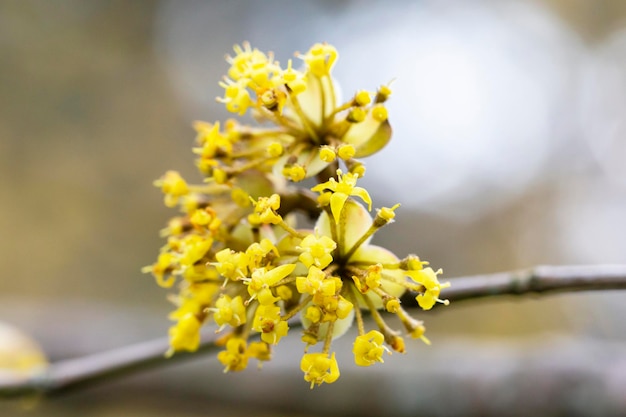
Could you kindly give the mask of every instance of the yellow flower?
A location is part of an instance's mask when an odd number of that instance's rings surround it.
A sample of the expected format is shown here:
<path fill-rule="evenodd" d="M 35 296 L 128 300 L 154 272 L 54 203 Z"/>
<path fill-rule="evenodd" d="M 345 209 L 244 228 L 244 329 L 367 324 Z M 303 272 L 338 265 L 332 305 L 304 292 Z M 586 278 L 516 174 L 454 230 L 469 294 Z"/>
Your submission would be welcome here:
<path fill-rule="evenodd" d="M 229 154 L 232 150 L 232 144 L 228 137 L 220 132 L 220 122 L 210 123 L 198 121 L 194 123 L 194 128 L 197 132 L 196 141 L 203 147 L 197 148 L 192 148 L 193 152 L 208 160 L 213 159 L 219 152 Z"/>
<path fill-rule="evenodd" d="M 353 276 L 352 278 L 357 288 L 360 292 L 365 293 L 371 289 L 374 289 L 380 287 L 382 283 L 382 271 L 383 269 L 382 264 L 378 263 L 379 264 L 371 265 L 366 269 L 364 277 Z"/>
<path fill-rule="evenodd" d="M 243 371 L 247 366 L 249 355 L 247 351 L 246 342 L 244 339 L 237 337 L 232 337 L 227 341 L 225 350 L 218 353 L 217 358 L 225 367 L 224 372 L 235 371 Z"/>
<path fill-rule="evenodd" d="M 282 221 L 282 217 L 276 213 L 280 206 L 280 196 L 277 194 L 273 194 L 269 197 L 259 197 L 258 201 L 251 200 L 255 206 L 254 213 L 248 216 L 248 220 L 254 225 L 259 224 L 277 224 Z"/>
<path fill-rule="evenodd" d="M 439 299 L 439 290 L 427 290 L 422 294 L 417 295 L 416 299 L 421 308 L 425 310 L 430 310 Z"/>
<path fill-rule="evenodd" d="M 182 239 L 181 244 L 182 252 L 179 259 L 180 264 L 187 267 L 191 266 L 203 258 L 210 249 L 213 243 L 213 239 L 195 235 L 187 235 Z"/>
<path fill-rule="evenodd" d="M 337 50 L 332 45 L 317 43 L 311 47 L 305 55 L 299 56 L 304 60 L 312 74 L 318 77 L 326 76 L 330 75 L 331 70 L 338 56 Z"/>
<path fill-rule="evenodd" d="M 389 223 L 393 221 L 395 217 L 395 211 L 400 205 L 401 204 L 396 204 L 390 208 L 386 207 L 384 207 L 377 211 L 377 215 L 375 221 L 377 220 L 381 223 L 385 224 Z"/>
<path fill-rule="evenodd" d="M 150 266 L 143 267 L 141 271 L 144 273 L 152 273 L 156 280 L 158 285 L 165 288 L 169 288 L 174 285 L 176 277 L 170 276 L 165 280 L 165 276 L 171 273 L 176 266 L 177 262 L 175 255 L 169 252 L 163 252 L 158 257 L 156 263 Z"/>
<path fill-rule="evenodd" d="M 322 321 L 330 321 L 335 322 L 339 319 L 345 319 L 349 317 L 352 318 L 353 304 L 342 296 L 340 295 L 336 295 L 332 296 L 328 296 L 318 297 L 318 302 L 314 297 L 314 301 L 322 308 L 324 314 Z M 334 335 L 335 339 L 339 335 Z"/>
<path fill-rule="evenodd" d="M 262 268 L 257 269 L 252 273 L 252 277 L 245 280 L 248 286 L 247 290 L 251 298 L 249 299 L 257 299 L 261 305 L 269 305 L 274 303 L 280 299 L 272 294 L 271 287 L 275 286 L 278 282 L 293 272 L 296 266 L 295 264 L 285 264 L 269 270 Z"/>
<path fill-rule="evenodd" d="M 271 358 L 271 352 L 270 348 L 268 344 L 264 342 L 252 342 L 248 347 L 247 351 L 249 356 L 256 359 L 260 361 L 269 361 Z"/>
<path fill-rule="evenodd" d="M 373 102 L 370 92 L 360 90 L 344 104 L 339 101 L 339 90 L 330 73 L 338 57 L 337 50 L 330 44 L 315 44 L 304 54 L 297 54 L 305 63 L 303 70 L 295 70 L 293 60 L 288 60 L 286 68 L 282 68 L 271 53 L 266 54 L 245 43 L 234 47 L 235 56 L 226 57 L 230 65 L 227 77 L 219 83 L 225 93 L 217 100 L 225 105 L 228 111 L 242 115 L 253 108 L 257 119 L 275 124 L 277 128 L 259 129 L 239 126 L 235 123 L 227 123 L 225 132 L 220 132 L 219 124 L 197 123 L 198 141 L 203 146 L 194 150 L 202 156 L 197 163 L 201 170 L 220 184 L 225 184 L 247 170 L 270 171 L 296 182 L 316 175 L 335 159 L 331 153 L 336 151 L 341 159 L 352 162 L 354 157 L 363 157 L 375 153 L 387 144 L 392 136 L 384 103 L 391 91 L 386 87 L 380 88 Z M 271 163 L 265 163 L 268 157 L 272 159 Z"/>
<path fill-rule="evenodd" d="M 373 330 L 365 334 L 358 336 L 355 341 L 353 348 L 353 352 L 355 357 L 355 363 L 359 366 L 370 366 L 377 362 L 384 363 L 382 356 L 385 351 L 389 352 L 387 348 L 383 346 L 384 339 L 384 335 L 378 331 Z"/>
<path fill-rule="evenodd" d="M 372 201 L 368 193 L 364 188 L 356 186 L 358 176 L 354 174 L 350 173 L 343 174 L 341 170 L 337 170 L 338 181 L 331 177 L 327 182 L 315 186 L 311 188 L 312 191 L 319 192 L 320 194 L 326 191 L 332 191 L 329 202 L 334 219 L 337 224 L 339 224 L 341 212 L 347 200 L 350 196 L 358 196 L 365 202 L 368 204 L 368 210 L 371 210 Z"/>
<path fill-rule="evenodd" d="M 235 83 L 229 79 L 225 82 L 220 82 L 219 85 L 225 89 L 224 97 L 218 99 L 218 101 L 225 104 L 228 111 L 239 114 L 240 116 L 245 114 L 247 110 L 253 103 L 253 102 L 246 88 L 248 80 L 243 79 Z"/>
<path fill-rule="evenodd" d="M 213 263 L 219 273 L 227 279 L 236 280 L 246 276 L 247 274 L 247 268 L 248 260 L 246 254 L 244 253 L 234 251 L 228 248 L 226 248 L 214 254 L 217 262 Z"/>
<path fill-rule="evenodd" d="M 443 304 L 448 304 L 448 301 L 439 299 L 440 290 L 450 286 L 450 283 L 438 283 L 437 275 L 441 273 L 441 269 L 436 272 L 431 268 L 429 267 L 422 269 L 405 271 L 405 274 L 418 283 L 423 285 L 426 290 L 423 294 L 420 294 L 415 298 L 422 309 L 429 310 L 433 307 L 435 303 L 439 302 Z"/>
<path fill-rule="evenodd" d="M 287 322 L 281 319 L 279 307 L 274 305 L 261 305 L 256 311 L 252 329 L 261 333 L 261 339 L 268 344 L 277 344 L 288 332 L 288 326 Z"/>
<path fill-rule="evenodd" d="M 198 349 L 200 342 L 200 334 L 199 332 L 201 324 L 194 314 L 188 313 L 178 321 L 178 323 L 170 328 L 169 332 L 170 338 L 170 346 L 173 351 L 180 351 L 184 350 L 189 351 L 194 351 Z"/>
<path fill-rule="evenodd" d="M 333 383 L 339 378 L 340 374 L 337 362 L 335 358 L 335 354 L 334 352 L 330 358 L 327 353 L 311 353 L 303 355 L 300 366 L 304 374 L 305 381 L 310 382 L 310 388 L 312 389 L 316 384 L 320 385 L 325 382 L 328 383 Z"/>
<path fill-rule="evenodd" d="M 245 256 L 248 262 L 248 269 L 253 270 L 257 268 L 262 267 L 266 262 L 267 257 L 270 256 L 278 257 L 279 253 L 277 249 L 272 242 L 268 239 L 263 239 L 259 242 L 254 242 L 247 248 L 245 252 Z"/>
<path fill-rule="evenodd" d="M 319 236 L 310 234 L 305 237 L 297 248 L 302 251 L 298 259 L 307 267 L 315 266 L 323 269 L 331 263 L 333 259 L 331 254 L 335 249 L 337 245 L 329 236 Z"/>
<path fill-rule="evenodd" d="M 282 82 L 289 88 L 290 92 L 296 95 L 301 93 L 306 90 L 306 78 L 305 74 L 292 68 L 292 62 L 291 58 L 288 62 L 287 69 L 281 72 Z"/>
<path fill-rule="evenodd" d="M 161 179 L 154 181 L 154 185 L 161 188 L 162 191 L 165 195 L 165 205 L 168 207 L 175 207 L 180 197 L 187 195 L 189 192 L 189 188 L 186 182 L 177 171 L 170 170 L 166 172 L 164 176 Z"/>
<path fill-rule="evenodd" d="M 225 294 L 222 294 L 215 303 L 215 308 L 210 310 L 215 311 L 213 316 L 217 325 L 221 327 L 227 325 L 234 327 L 236 327 L 246 322 L 246 316 L 245 307 L 241 296 L 237 296 L 233 298 Z"/>
<path fill-rule="evenodd" d="M 307 277 L 296 277 L 296 284 L 298 292 L 302 294 L 306 294 L 326 296 L 334 296 L 338 288 L 336 279 L 331 278 L 327 278 L 325 273 L 320 269 L 314 266 L 310 266 Z M 339 279 L 339 285 L 342 283 Z"/>

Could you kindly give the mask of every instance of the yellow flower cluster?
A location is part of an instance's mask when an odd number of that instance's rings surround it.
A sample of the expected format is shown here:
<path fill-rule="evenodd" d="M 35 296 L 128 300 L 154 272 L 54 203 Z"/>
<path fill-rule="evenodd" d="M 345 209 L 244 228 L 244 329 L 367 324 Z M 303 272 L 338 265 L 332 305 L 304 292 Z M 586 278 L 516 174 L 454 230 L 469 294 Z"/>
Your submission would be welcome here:
<path fill-rule="evenodd" d="M 386 249 L 369 243 L 377 230 L 394 221 L 396 206 L 380 208 L 373 218 L 370 214 L 372 202 L 368 191 L 356 184 L 366 171 L 359 158 L 376 152 L 386 145 L 392 135 L 384 105 L 391 93 L 389 86 L 382 86 L 374 93 L 359 91 L 347 101 L 340 103 L 331 71 L 339 55 L 332 45 L 316 43 L 306 54 L 296 54 L 304 63 L 302 70 L 294 69 L 291 59 L 284 69 L 273 57 L 247 45 L 234 47 L 235 57 L 226 57 L 231 67 L 223 82 L 224 96 L 217 99 L 230 111 L 242 115 L 251 110 L 257 120 L 271 123 L 254 127 L 228 120 L 221 129 L 220 123 L 196 122 L 198 166 L 206 181 L 198 185 L 188 184 L 176 171 L 170 171 L 154 183 L 163 191 L 167 207 L 179 207 L 182 215 L 174 217 L 160 234 L 168 240 L 154 264 L 144 268 L 166 289 L 177 285 L 178 293 L 173 299 L 177 307 L 169 317 L 176 322 L 170 329 L 170 355 L 177 351 L 195 351 L 200 345 L 200 328 L 209 322 L 225 335 L 218 340 L 225 348 L 217 355 L 226 372 L 245 370 L 250 357 L 262 362 L 271 359 L 271 347 L 288 334 L 292 319 L 299 315 L 304 330 L 300 333 L 305 346 L 301 364 L 305 380 L 313 386 L 336 381 L 340 371 L 331 346 L 332 340 L 344 334 L 356 320 L 358 333 L 353 350 L 356 365 L 365 366 L 383 361 L 384 352 L 405 351 L 401 333 L 385 323 L 381 310 L 397 316 L 410 337 L 424 339 L 425 327 L 402 307 L 399 297 L 408 290 L 417 294 L 416 300 L 425 311 L 440 301 L 440 291 L 450 284 L 438 282 L 437 273 L 414 255 L 401 259 Z M 294 213 L 300 209 L 316 220 L 313 229 L 297 228 Z M 378 330 L 366 331 L 361 309 L 368 309 Z M 309 189 L 296 187 L 292 184 L 315 175 L 318 183 Z"/>

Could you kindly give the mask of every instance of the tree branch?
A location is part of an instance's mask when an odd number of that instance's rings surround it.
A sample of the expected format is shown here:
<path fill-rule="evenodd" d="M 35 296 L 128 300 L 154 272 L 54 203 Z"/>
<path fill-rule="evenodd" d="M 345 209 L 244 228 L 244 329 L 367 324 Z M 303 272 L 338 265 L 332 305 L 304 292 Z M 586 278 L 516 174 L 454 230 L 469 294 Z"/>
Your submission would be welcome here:
<path fill-rule="evenodd" d="M 455 278 L 450 279 L 452 286 L 441 291 L 441 297 L 454 302 L 509 295 L 519 296 L 538 295 L 550 293 L 611 290 L 626 289 L 626 265 L 591 265 L 589 266 L 540 266 L 528 269 L 516 271 Z M 407 300 L 403 299 L 408 305 L 416 306 L 414 295 Z"/>
<path fill-rule="evenodd" d="M 30 376 L 0 377 L 0 398 L 17 397 L 39 393 L 49 395 L 80 389 L 95 383 L 134 373 L 141 370 L 179 362 L 196 354 L 178 353 L 168 360 L 164 355 L 168 348 L 168 339 L 162 338 L 116 349 L 79 358 L 59 361 L 52 364 L 43 371 Z M 626 265 L 599 265 L 597 266 L 543 266 L 520 271 L 454 278 L 450 279 L 453 286 L 442 291 L 441 297 L 454 302 L 509 295 L 546 294 L 560 292 L 611 290 L 626 289 Z M 215 334 L 208 334 L 203 336 L 201 347 L 197 353 L 209 353 L 217 350 Z M 403 298 L 403 303 L 416 306 L 414 294 Z"/>
<path fill-rule="evenodd" d="M 165 337 L 103 352 L 72 359 L 62 360 L 52 364 L 37 374 L 29 376 L 17 376 L 12 378 L 0 376 L 0 398 L 17 397 L 41 393 L 49 395 L 63 393 L 76 389 L 81 389 L 93 384 L 158 366 L 177 363 L 191 357 L 196 353 L 208 353 L 219 349 L 215 342 L 216 338 L 214 334 L 204 334 L 202 340 L 200 348 L 195 353 L 180 352 L 169 358 L 164 357 L 169 347 L 169 340 Z"/>
<path fill-rule="evenodd" d="M 281 194 L 281 202 L 278 213 L 283 216 L 295 211 L 298 210 L 304 213 L 312 222 L 320 215 L 322 211 L 320 207 L 315 194 L 308 189 L 297 188 L 299 189 Z"/>

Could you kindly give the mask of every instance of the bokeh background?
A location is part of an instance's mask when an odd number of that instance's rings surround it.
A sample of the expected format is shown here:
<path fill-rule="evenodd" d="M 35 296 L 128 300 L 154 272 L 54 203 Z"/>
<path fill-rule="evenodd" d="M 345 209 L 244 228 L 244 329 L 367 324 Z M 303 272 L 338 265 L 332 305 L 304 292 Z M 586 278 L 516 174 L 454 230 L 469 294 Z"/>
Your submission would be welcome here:
<path fill-rule="evenodd" d="M 171 215 L 150 183 L 168 169 L 177 169 L 190 179 L 199 179 L 192 164 L 193 120 L 215 121 L 231 116 L 213 99 L 223 93 L 216 83 L 228 67 L 222 57 L 244 39 L 263 50 L 273 50 L 280 62 L 322 40 L 334 44 L 341 54 L 334 73 L 347 97 L 356 89 L 372 89 L 395 78 L 389 109 L 395 137 L 383 152 L 366 160 L 368 171 L 364 181 L 378 207 L 401 202 L 396 223 L 377 235 L 378 242 L 401 254 L 414 253 L 443 269 L 447 277 L 511 270 L 541 264 L 626 263 L 626 4 L 623 0 L 323 1 L 86 1 L 0 0 L 0 319 L 36 338 L 53 361 L 165 335 L 168 326 L 166 293 L 138 270 L 153 261 L 162 243 L 157 233 Z M 411 345 L 406 356 L 394 355 L 374 369 L 362 370 L 350 365 L 350 340 L 343 341 L 342 378 L 338 383 L 309 392 L 298 367 L 301 346 L 297 336 L 276 351 L 275 359 L 262 370 L 224 376 L 213 358 L 208 357 L 29 406 L 29 414 L 47 416 L 352 415 L 439 415 L 625 415 L 626 406 L 626 305 L 623 293 L 602 293 L 461 304 L 423 315 L 435 346 Z M 1 415 L 21 415 L 24 403 L 0 404 Z"/>

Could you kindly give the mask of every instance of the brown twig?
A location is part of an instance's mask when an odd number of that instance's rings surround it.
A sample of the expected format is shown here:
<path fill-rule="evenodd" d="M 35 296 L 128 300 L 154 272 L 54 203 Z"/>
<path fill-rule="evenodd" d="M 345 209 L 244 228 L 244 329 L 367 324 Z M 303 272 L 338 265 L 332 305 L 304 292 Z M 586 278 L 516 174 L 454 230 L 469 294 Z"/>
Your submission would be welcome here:
<path fill-rule="evenodd" d="M 294 211 L 298 210 L 307 215 L 309 219 L 314 220 L 319 216 L 322 211 L 318 204 L 316 196 L 314 193 L 307 189 L 298 188 L 299 189 L 281 194 L 281 204 L 278 213 L 284 216 L 285 215 Z"/>
<path fill-rule="evenodd" d="M 168 348 L 168 340 L 163 338 L 74 359 L 64 360 L 52 364 L 42 372 L 23 377 L 1 377 L 0 382 L 0 397 L 17 397 L 39 393 L 49 395 L 66 392 L 70 390 L 83 388 L 92 384 L 129 374 L 145 369 L 176 363 L 194 355 L 179 353 L 168 359 L 164 355 Z M 511 295 L 522 295 L 564 292 L 610 290 L 626 289 L 626 265 L 600 265 L 596 266 L 542 266 L 527 270 L 466 277 L 451 278 L 452 286 L 442 292 L 441 297 L 446 298 L 453 302 Z M 199 352 L 208 353 L 217 350 L 215 335 L 204 336 Z M 408 305 L 415 304 L 414 297 L 408 295 L 405 300 Z"/>
<path fill-rule="evenodd" d="M 57 394 L 89 386 L 96 383 L 158 366 L 177 363 L 194 355 L 184 352 L 176 354 L 170 358 L 166 358 L 165 353 L 169 347 L 169 342 L 167 338 L 160 338 L 78 358 L 63 360 L 52 364 L 42 371 L 30 376 L 17 376 L 10 378 L 4 375 L 0 377 L 0 398 L 17 397 L 35 394 Z M 214 334 L 203 335 L 201 345 L 197 352 L 208 353 L 217 350 L 216 338 Z"/>
<path fill-rule="evenodd" d="M 595 265 L 593 266 L 539 266 L 534 268 L 516 271 L 455 278 L 450 279 L 452 286 L 441 291 L 441 297 L 456 302 L 467 300 L 475 300 L 488 297 L 496 297 L 510 295 L 517 296 L 538 295 L 548 293 L 626 289 L 626 265 Z M 414 298 L 415 294 L 406 294 L 402 300 L 405 305 L 418 306 Z"/>

